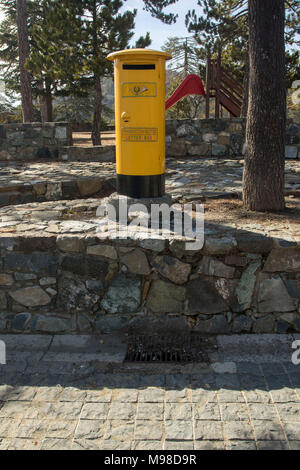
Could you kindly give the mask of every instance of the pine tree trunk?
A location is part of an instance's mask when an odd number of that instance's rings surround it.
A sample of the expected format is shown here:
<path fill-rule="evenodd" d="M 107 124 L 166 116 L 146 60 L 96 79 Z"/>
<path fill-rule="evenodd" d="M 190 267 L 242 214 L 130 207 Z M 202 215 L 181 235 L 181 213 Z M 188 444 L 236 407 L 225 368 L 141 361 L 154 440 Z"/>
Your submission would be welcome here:
<path fill-rule="evenodd" d="M 43 89 L 43 93 L 40 95 L 39 99 L 40 105 L 40 109 L 42 122 L 53 122 L 53 100 L 52 96 L 51 89 L 47 88 L 49 89 Z"/>
<path fill-rule="evenodd" d="M 39 82 L 38 87 L 40 93 L 39 96 L 39 100 L 41 119 L 42 123 L 47 122 L 47 113 L 45 100 L 44 91 L 44 84 Z"/>
<path fill-rule="evenodd" d="M 92 133 L 91 138 L 94 146 L 101 145 L 101 126 L 102 104 L 102 93 L 101 80 L 99 75 L 95 71 L 94 76 L 95 100 L 95 104 L 93 120 Z M 98 53 L 98 43 L 97 20 L 97 1 L 93 0 L 93 5 L 92 9 L 93 13 L 93 21 L 92 25 L 93 31 L 93 55 L 96 60 Z"/>
<path fill-rule="evenodd" d="M 32 94 L 31 77 L 29 73 L 26 69 L 25 65 L 30 53 L 30 48 L 28 35 L 27 18 L 27 13 L 26 0 L 17 0 L 16 4 L 18 36 L 19 58 L 21 93 L 22 100 L 23 120 L 25 122 L 34 122 L 34 115 L 32 99 Z"/>
<path fill-rule="evenodd" d="M 50 83 L 46 80 L 45 100 L 46 118 L 46 122 L 53 122 L 53 103 L 51 87 Z"/>
<path fill-rule="evenodd" d="M 95 88 L 95 105 L 93 121 L 92 134 L 92 141 L 94 146 L 101 145 L 101 126 L 102 104 L 102 89 L 101 82 L 100 78 L 95 76 L 94 78 Z"/>
<path fill-rule="evenodd" d="M 276 211 L 283 210 L 285 206 L 284 195 L 285 137 L 286 113 L 285 64 L 285 44 L 284 40 L 285 4 L 284 0 L 249 0 L 249 46 L 250 68 L 249 103 L 247 122 L 245 163 L 243 197 L 245 207 L 251 210 L 262 211 Z"/>
<path fill-rule="evenodd" d="M 245 66 L 245 72 L 243 84 L 243 100 L 241 110 L 241 117 L 247 117 L 249 101 L 249 81 L 250 77 L 249 58 L 249 50 L 246 57 Z"/>

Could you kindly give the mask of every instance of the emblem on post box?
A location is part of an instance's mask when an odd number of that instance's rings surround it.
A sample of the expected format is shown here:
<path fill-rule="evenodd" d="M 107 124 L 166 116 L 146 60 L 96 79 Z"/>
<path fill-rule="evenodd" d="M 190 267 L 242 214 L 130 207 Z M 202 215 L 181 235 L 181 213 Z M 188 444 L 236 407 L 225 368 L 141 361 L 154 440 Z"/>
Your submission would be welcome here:
<path fill-rule="evenodd" d="M 144 82 L 146 83 L 124 83 L 122 86 L 122 97 L 125 98 L 129 98 L 150 97 L 156 97 L 157 95 L 157 85 L 154 83 L 148 83 Z"/>

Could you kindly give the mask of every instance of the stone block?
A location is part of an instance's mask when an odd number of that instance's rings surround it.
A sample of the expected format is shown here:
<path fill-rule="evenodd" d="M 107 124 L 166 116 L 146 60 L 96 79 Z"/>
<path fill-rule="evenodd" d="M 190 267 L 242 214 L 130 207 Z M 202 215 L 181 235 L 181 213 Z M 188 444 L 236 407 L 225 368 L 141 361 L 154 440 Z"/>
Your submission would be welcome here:
<path fill-rule="evenodd" d="M 156 280 L 152 282 L 147 301 L 147 307 L 154 313 L 183 313 L 185 296 L 186 291 L 184 287 L 174 285 L 164 281 Z"/>
<path fill-rule="evenodd" d="M 187 286 L 188 314 L 216 314 L 224 312 L 228 310 L 228 306 L 224 299 L 220 296 L 213 283 L 202 278 L 198 278 L 189 282 Z"/>

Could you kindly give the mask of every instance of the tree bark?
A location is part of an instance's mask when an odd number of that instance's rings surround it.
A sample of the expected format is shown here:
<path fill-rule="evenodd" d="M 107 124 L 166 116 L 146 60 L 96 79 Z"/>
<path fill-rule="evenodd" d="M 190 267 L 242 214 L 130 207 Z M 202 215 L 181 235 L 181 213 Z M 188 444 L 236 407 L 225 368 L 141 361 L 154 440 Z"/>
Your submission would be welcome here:
<path fill-rule="evenodd" d="M 94 146 L 101 145 L 101 127 L 102 105 L 102 90 L 101 81 L 99 77 L 95 76 L 94 78 L 95 88 L 95 106 L 93 119 L 92 136 L 92 141 Z"/>
<path fill-rule="evenodd" d="M 102 89 L 100 76 L 95 72 L 94 77 L 95 99 L 94 113 L 93 120 L 92 133 L 91 138 L 94 146 L 101 145 L 101 127 L 102 105 Z M 96 60 L 98 53 L 98 44 L 97 21 L 97 4 L 96 0 L 94 0 L 93 5 L 93 25 L 92 23 L 93 31 L 93 55 Z"/>
<path fill-rule="evenodd" d="M 285 15 L 284 0 L 249 0 L 249 48 L 250 68 L 249 105 L 247 118 L 246 147 L 243 193 L 244 206 L 250 210 L 263 211 L 279 211 L 285 208 L 284 194 L 285 139 L 286 115 L 285 62 L 285 50 L 284 31 Z"/>
<path fill-rule="evenodd" d="M 51 84 L 46 80 L 45 106 L 46 110 L 46 121 L 49 122 L 53 122 L 53 101 L 51 88 Z"/>
<path fill-rule="evenodd" d="M 241 110 L 241 117 L 247 117 L 249 101 L 249 82 L 250 76 L 249 55 L 249 49 L 248 51 L 245 63 L 245 71 L 243 85 L 243 100 Z"/>
<path fill-rule="evenodd" d="M 39 85 L 40 94 L 39 99 L 40 106 L 40 110 L 42 122 L 53 122 L 53 101 L 51 88 L 51 84 L 46 81 L 46 85 L 42 84 Z"/>
<path fill-rule="evenodd" d="M 41 119 L 42 123 L 47 122 L 47 113 L 45 100 L 44 91 L 44 85 L 43 83 L 39 83 L 38 85 L 39 93 L 39 100 Z"/>
<path fill-rule="evenodd" d="M 34 115 L 32 99 L 32 95 L 31 76 L 27 70 L 25 65 L 30 53 L 30 49 L 28 33 L 27 20 L 27 13 L 26 0 L 17 0 L 16 4 L 18 36 L 19 58 L 21 93 L 22 100 L 23 120 L 25 122 L 34 122 Z"/>

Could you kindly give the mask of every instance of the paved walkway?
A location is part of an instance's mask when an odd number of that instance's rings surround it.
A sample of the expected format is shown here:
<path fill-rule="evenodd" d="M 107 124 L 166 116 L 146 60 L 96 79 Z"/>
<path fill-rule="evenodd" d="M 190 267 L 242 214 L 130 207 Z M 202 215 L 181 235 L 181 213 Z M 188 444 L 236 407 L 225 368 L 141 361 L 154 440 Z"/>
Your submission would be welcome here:
<path fill-rule="evenodd" d="M 257 449 L 261 450 L 300 449 L 300 366 L 294 366 L 291 361 L 293 341 L 300 339 L 297 335 L 228 336 L 213 339 L 208 354 L 211 361 L 207 364 L 175 365 L 122 365 L 126 347 L 126 339 L 121 337 L 57 336 L 1 336 L 0 340 L 5 341 L 7 350 L 7 365 L 0 366 L 0 449 L 47 449 L 148 450 Z"/>

